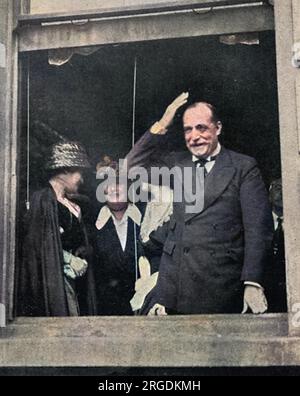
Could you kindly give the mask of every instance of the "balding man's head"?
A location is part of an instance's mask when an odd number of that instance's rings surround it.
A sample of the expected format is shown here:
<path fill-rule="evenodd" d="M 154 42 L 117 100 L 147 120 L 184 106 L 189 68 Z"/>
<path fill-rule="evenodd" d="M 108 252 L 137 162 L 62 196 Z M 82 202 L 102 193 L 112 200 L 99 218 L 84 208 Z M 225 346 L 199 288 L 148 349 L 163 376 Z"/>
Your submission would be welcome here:
<path fill-rule="evenodd" d="M 195 102 L 187 107 L 184 114 L 190 109 L 197 108 L 203 109 L 204 112 L 206 108 L 209 112 L 210 110 L 211 117 L 211 121 L 215 123 L 216 123 L 221 120 L 217 110 L 215 106 L 207 102 Z"/>

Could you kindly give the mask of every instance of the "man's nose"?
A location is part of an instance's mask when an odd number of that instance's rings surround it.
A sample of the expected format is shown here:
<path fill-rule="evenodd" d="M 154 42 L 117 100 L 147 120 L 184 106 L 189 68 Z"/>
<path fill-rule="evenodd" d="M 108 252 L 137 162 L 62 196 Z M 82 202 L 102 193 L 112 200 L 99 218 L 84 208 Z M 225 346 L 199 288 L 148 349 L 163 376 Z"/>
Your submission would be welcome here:
<path fill-rule="evenodd" d="M 191 132 L 191 139 L 192 141 L 196 141 L 200 138 L 200 134 L 198 130 L 195 128 L 193 128 Z"/>

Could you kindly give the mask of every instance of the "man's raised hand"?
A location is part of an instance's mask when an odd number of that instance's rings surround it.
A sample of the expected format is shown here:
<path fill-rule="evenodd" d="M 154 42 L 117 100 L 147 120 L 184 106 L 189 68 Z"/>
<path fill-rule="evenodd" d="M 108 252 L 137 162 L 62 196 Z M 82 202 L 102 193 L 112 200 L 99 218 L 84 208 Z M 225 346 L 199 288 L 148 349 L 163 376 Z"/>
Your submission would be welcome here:
<path fill-rule="evenodd" d="M 186 104 L 189 96 L 189 92 L 184 92 L 175 99 L 167 108 L 163 116 L 159 122 L 159 123 L 163 128 L 167 129 L 171 124 L 174 118 L 176 113 L 179 108 Z"/>

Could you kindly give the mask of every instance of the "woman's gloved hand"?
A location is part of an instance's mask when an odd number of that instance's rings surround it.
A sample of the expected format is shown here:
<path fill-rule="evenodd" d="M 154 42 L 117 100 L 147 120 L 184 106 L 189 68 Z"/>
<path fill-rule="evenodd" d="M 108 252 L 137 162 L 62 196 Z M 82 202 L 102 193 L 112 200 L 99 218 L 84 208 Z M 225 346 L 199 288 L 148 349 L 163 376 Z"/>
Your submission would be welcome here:
<path fill-rule="evenodd" d="M 75 279 L 83 276 L 86 272 L 88 265 L 87 261 L 86 260 L 76 256 L 67 251 L 63 250 L 64 266 L 64 274 L 71 279 Z"/>

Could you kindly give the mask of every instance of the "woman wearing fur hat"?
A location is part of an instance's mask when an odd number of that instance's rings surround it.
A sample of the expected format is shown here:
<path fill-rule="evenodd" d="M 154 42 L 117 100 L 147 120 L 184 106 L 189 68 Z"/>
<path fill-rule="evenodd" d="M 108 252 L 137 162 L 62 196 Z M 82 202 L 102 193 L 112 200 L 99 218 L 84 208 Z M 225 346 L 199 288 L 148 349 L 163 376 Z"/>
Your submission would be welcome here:
<path fill-rule="evenodd" d="M 89 252 L 87 235 L 82 219 L 81 209 L 75 198 L 78 194 L 78 188 L 83 182 L 82 171 L 90 167 L 86 152 L 79 143 L 72 142 L 63 142 L 53 146 L 46 168 L 49 173 L 48 185 L 41 190 L 34 193 L 31 199 L 30 208 L 26 215 L 26 229 L 23 247 L 23 255 L 19 275 L 18 314 L 22 316 L 77 316 L 81 314 L 94 314 L 93 281 L 92 276 L 88 263 Z"/>

